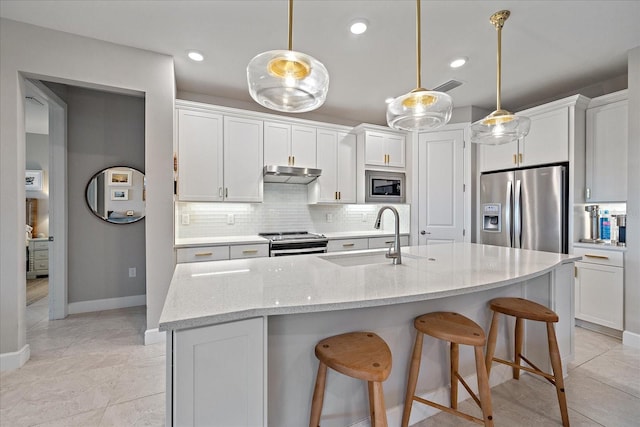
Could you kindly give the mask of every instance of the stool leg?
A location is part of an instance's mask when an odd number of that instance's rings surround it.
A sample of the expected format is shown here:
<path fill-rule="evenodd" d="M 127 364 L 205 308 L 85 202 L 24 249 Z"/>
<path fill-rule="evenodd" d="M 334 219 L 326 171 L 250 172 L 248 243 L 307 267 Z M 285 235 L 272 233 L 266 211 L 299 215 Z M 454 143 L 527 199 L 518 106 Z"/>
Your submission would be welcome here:
<path fill-rule="evenodd" d="M 485 427 L 493 427 L 492 405 L 491 400 L 491 394 L 485 364 L 485 358 L 483 354 L 482 346 L 476 346 L 474 347 L 479 394 Z"/>
<path fill-rule="evenodd" d="M 493 312 L 492 320 L 487 340 L 486 361 L 486 368 L 487 376 L 490 376 L 490 373 L 496 344 L 498 328 L 498 324 L 499 312 Z"/>
<path fill-rule="evenodd" d="M 404 427 L 408 427 L 409 420 L 418 377 L 419 373 L 423 342 L 423 334 L 416 330 L 416 337 L 413 350 L 409 373 L 405 398 L 405 403 L 401 426 Z"/>
<path fill-rule="evenodd" d="M 514 356 L 514 363 L 520 366 L 521 362 L 521 358 L 523 342 L 523 331 L 522 318 L 516 316 L 515 331 Z M 520 369 L 513 366 L 513 379 L 519 379 Z"/>
<path fill-rule="evenodd" d="M 452 409 L 457 409 L 458 397 L 458 379 L 456 375 L 458 371 L 459 349 L 458 344 L 451 342 L 450 349 L 450 379 L 451 383 L 450 396 L 450 405 Z"/>
<path fill-rule="evenodd" d="M 550 358 L 553 371 L 562 420 L 563 426 L 565 427 L 569 427 L 569 420 L 563 377 L 561 362 L 561 358 L 558 347 L 554 328 L 552 323 L 547 322 L 547 330 Z"/>
<path fill-rule="evenodd" d="M 373 382 L 369 381 L 368 382 L 368 389 L 369 405 L 370 413 L 371 427 L 375 427 L 375 406 L 374 391 Z"/>
<path fill-rule="evenodd" d="M 319 364 L 314 391 L 311 410 L 310 420 L 309 427 L 319 427 L 320 419 L 323 403 L 324 394 L 326 379 L 327 367 L 324 363 L 320 362 Z"/>
<path fill-rule="evenodd" d="M 372 420 L 372 426 L 379 427 L 388 427 L 384 400 L 384 396 L 381 382 L 373 382 L 374 406 L 374 420 Z"/>

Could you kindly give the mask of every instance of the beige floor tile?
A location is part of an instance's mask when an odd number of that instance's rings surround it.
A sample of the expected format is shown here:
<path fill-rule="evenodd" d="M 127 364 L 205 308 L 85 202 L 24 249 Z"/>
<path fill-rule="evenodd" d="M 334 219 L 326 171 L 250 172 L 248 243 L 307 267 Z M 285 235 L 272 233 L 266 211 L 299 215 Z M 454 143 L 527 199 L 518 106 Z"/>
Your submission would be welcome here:
<path fill-rule="evenodd" d="M 640 398 L 640 349 L 625 347 L 618 345 L 600 356 L 589 361 L 580 366 L 580 371 L 594 379 Z"/>
<path fill-rule="evenodd" d="M 165 357 L 161 356 L 153 359 L 145 359 L 133 360 L 127 366 L 123 366 L 119 376 L 105 385 L 105 392 L 110 396 L 110 405 L 130 401 L 147 396 L 154 395 L 165 392 L 166 387 L 165 372 Z"/>
<path fill-rule="evenodd" d="M 598 334 L 582 328 L 575 328 L 575 358 L 568 366 L 569 370 L 573 369 L 592 359 L 605 353 L 612 348 L 621 345 L 621 340 L 601 334 Z"/>
<path fill-rule="evenodd" d="M 99 426 L 104 414 L 106 408 L 102 408 L 100 409 L 86 412 L 67 417 L 38 424 L 33 427 L 86 427 Z"/>
<path fill-rule="evenodd" d="M 143 426 L 148 427 L 160 427 L 165 425 L 165 393 L 160 393 L 152 396 L 149 396 L 115 405 L 109 406 L 105 412 L 101 422 L 100 427 L 120 427 L 122 426 L 135 427 Z"/>

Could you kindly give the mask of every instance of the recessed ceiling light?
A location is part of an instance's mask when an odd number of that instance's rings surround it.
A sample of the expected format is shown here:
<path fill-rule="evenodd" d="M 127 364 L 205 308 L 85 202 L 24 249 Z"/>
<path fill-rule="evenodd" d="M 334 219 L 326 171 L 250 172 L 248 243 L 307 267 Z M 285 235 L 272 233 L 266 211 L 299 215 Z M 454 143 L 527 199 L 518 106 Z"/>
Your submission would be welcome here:
<path fill-rule="evenodd" d="M 196 51 L 189 51 L 188 53 L 188 57 L 192 60 L 198 62 L 200 62 L 204 60 L 204 57 L 200 52 Z"/>
<path fill-rule="evenodd" d="M 385 99 L 385 103 L 389 104 L 389 103 L 393 102 L 395 98 L 393 97 L 389 97 Z"/>
<path fill-rule="evenodd" d="M 449 64 L 451 68 L 457 68 L 461 67 L 466 64 L 467 60 L 467 58 L 465 57 L 459 57 L 461 58 L 457 58 L 450 62 L 450 64 Z"/>
<path fill-rule="evenodd" d="M 367 26 L 367 21 L 363 19 L 360 19 L 353 21 L 350 26 L 350 29 L 351 33 L 358 35 L 363 33 L 366 32 L 368 25 Z"/>

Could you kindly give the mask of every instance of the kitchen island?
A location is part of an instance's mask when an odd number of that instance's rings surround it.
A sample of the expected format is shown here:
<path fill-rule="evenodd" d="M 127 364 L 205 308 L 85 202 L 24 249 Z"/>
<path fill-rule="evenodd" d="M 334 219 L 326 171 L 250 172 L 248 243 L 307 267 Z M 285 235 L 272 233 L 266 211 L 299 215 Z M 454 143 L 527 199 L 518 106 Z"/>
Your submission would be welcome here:
<path fill-rule="evenodd" d="M 421 314 L 434 311 L 455 311 L 470 317 L 487 330 L 490 320 L 489 299 L 501 296 L 524 297 L 549 306 L 561 316 L 556 328 L 564 368 L 573 356 L 573 262 L 579 258 L 574 256 L 465 243 L 402 247 L 403 265 L 394 265 L 384 257 L 384 251 L 360 251 L 291 257 L 263 258 L 184 264 L 177 264 L 160 320 L 160 328 L 167 331 L 167 425 L 299 426 L 307 424 L 317 363 L 313 350 L 316 342 L 327 336 L 355 330 L 369 330 L 378 333 L 390 346 L 393 356 L 392 373 L 383 386 L 390 425 L 398 425 L 401 414 L 408 365 L 414 335 L 412 319 Z M 322 421 L 323 426 L 367 425 L 366 384 L 329 371 Z M 448 377 L 447 347 L 441 342 L 425 340 L 422 373 L 417 392 L 435 400 L 446 401 Z M 526 321 L 525 354 L 540 367 L 548 367 L 545 326 Z M 460 354 L 460 371 L 473 385 L 475 372 L 472 352 L 462 346 Z M 511 339 L 504 322 L 495 356 L 510 356 Z M 495 366 L 490 381 L 494 385 L 509 379 L 511 368 Z M 412 414 L 412 423 L 434 413 L 416 405 Z"/>

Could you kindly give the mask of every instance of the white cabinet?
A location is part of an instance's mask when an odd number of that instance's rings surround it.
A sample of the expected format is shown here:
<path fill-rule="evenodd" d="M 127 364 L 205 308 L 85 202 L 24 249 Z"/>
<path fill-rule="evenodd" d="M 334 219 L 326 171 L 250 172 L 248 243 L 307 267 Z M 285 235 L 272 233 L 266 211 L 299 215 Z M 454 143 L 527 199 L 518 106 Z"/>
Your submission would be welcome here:
<path fill-rule="evenodd" d="M 627 163 L 628 139 L 628 111 L 627 90 L 592 99 L 587 110 L 586 149 L 586 202 L 621 202 L 627 200 Z"/>
<path fill-rule="evenodd" d="M 397 132 L 383 128 L 385 127 L 370 125 L 360 125 L 353 130 L 358 135 L 358 146 L 363 148 L 363 163 L 366 167 L 381 168 L 404 169 L 406 164 L 405 153 L 406 138 L 404 133 Z"/>
<path fill-rule="evenodd" d="M 356 250 L 365 250 L 369 248 L 368 243 L 368 238 L 354 238 L 352 239 L 347 239 L 329 240 L 327 247 L 327 252 L 347 251 Z"/>
<path fill-rule="evenodd" d="M 463 129 L 453 129 L 440 131 L 420 133 L 418 137 L 418 209 L 419 245 L 444 242 L 464 242 L 465 230 L 465 193 L 466 189 L 464 163 L 465 146 Z"/>
<path fill-rule="evenodd" d="M 177 248 L 177 263 L 185 263 L 237 259 L 263 257 L 269 257 L 269 244 L 263 244 L 229 245 L 224 245 L 197 247 Z"/>
<path fill-rule="evenodd" d="M 224 116 L 224 200 L 231 202 L 261 202 L 263 198 L 263 122 L 259 120 L 228 116 Z"/>
<path fill-rule="evenodd" d="M 371 249 L 387 248 L 395 243 L 395 236 L 386 236 L 384 237 L 377 237 L 368 239 L 368 248 Z M 409 246 L 409 236 L 400 236 L 400 246 Z"/>
<path fill-rule="evenodd" d="M 178 167 L 178 198 L 182 201 L 221 201 L 222 199 L 219 189 L 223 188 L 223 116 L 211 112 L 195 111 L 180 109 L 177 111 Z"/>
<path fill-rule="evenodd" d="M 317 167 L 322 170 L 322 175 L 314 182 L 308 185 L 309 203 L 356 203 L 356 136 L 353 134 L 324 129 L 317 129 Z"/>
<path fill-rule="evenodd" d="M 172 421 L 174 426 L 235 426 L 252 427 L 266 425 L 265 412 L 265 351 L 266 343 L 264 318 L 255 318 L 240 321 L 192 329 L 174 331 L 171 353 L 173 359 L 170 367 L 171 383 L 170 398 Z"/>
<path fill-rule="evenodd" d="M 230 259 L 242 259 L 246 258 L 269 257 L 269 244 L 254 244 L 252 245 L 234 245 L 230 246 Z"/>
<path fill-rule="evenodd" d="M 624 282 L 623 252 L 579 248 L 575 248 L 574 253 L 583 257 L 582 262 L 576 262 L 575 293 L 575 318 L 618 330 L 623 330 Z"/>
<path fill-rule="evenodd" d="M 28 247 L 29 251 L 29 256 L 28 260 L 29 266 L 27 273 L 27 278 L 32 279 L 41 276 L 48 276 L 49 258 L 48 250 L 49 242 L 46 238 L 30 239 Z"/>
<path fill-rule="evenodd" d="M 281 122 L 264 121 L 264 165 L 283 165 L 312 168 L 316 168 L 316 128 L 311 126 L 293 125 Z"/>

